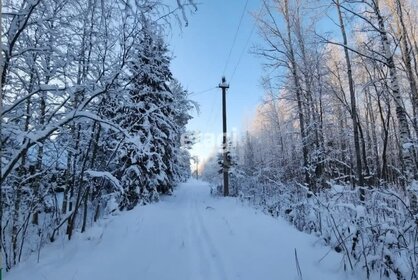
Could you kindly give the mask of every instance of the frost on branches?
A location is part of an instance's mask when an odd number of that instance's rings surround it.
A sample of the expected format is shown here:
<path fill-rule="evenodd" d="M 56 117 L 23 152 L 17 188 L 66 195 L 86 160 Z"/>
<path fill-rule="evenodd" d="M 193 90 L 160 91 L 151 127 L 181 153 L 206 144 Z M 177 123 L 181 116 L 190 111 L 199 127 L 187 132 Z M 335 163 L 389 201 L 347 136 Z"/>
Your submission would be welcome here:
<path fill-rule="evenodd" d="M 234 152 L 235 165 L 231 170 L 231 187 L 240 199 L 260 207 L 273 216 L 282 216 L 300 230 L 317 235 L 320 240 L 342 255 L 343 267 L 348 270 L 363 269 L 365 279 L 418 279 L 418 164 L 418 83 L 417 60 L 418 50 L 417 39 L 417 2 L 409 0 L 332 0 L 328 5 L 313 8 L 310 0 L 266 0 L 257 19 L 262 42 L 255 51 L 263 60 L 267 71 L 263 81 L 265 96 L 247 133 L 238 144 Z M 218 185 L 221 181 L 217 171 L 219 167 L 215 156 L 204 166 L 203 177 Z M 324 19 L 330 27 L 324 25 Z"/>
<path fill-rule="evenodd" d="M 137 204 L 157 201 L 159 194 L 170 192 L 175 185 L 189 176 L 189 154 L 186 148 L 181 146 L 180 138 L 190 117 L 189 112 L 193 107 L 187 97 L 187 93 L 175 79 L 169 69 L 170 58 L 163 34 L 173 18 L 185 24 L 190 8 L 195 9 L 194 1 L 177 1 L 177 5 L 172 7 L 158 1 L 31 0 L 27 1 L 4 1 L 2 8 L 2 68 L 1 85 L 2 91 L 1 128 L 1 248 L 7 270 L 35 251 L 39 254 L 44 244 L 65 236 L 70 238 L 77 232 L 81 232 L 104 215 L 123 209 L 130 209 Z"/>

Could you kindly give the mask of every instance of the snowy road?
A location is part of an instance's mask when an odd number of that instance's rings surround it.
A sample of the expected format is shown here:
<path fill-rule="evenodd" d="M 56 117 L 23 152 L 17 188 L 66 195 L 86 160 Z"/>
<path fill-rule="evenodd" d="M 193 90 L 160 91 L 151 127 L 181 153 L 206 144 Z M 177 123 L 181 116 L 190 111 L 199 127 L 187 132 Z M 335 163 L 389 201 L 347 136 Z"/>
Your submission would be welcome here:
<path fill-rule="evenodd" d="M 56 280 L 90 280 L 94 279 L 107 280 L 164 280 L 212 280 L 247 279 L 251 280 L 298 279 L 294 251 L 297 250 L 303 279 L 348 279 L 341 270 L 341 256 L 331 251 L 320 263 L 318 261 L 330 250 L 315 243 L 315 238 L 297 231 L 284 221 L 274 219 L 243 205 L 234 198 L 214 198 L 210 196 L 208 184 L 192 181 L 180 186 L 172 197 L 164 197 L 162 202 L 144 207 L 140 207 L 110 218 L 102 222 L 102 226 L 93 228 L 86 234 L 77 236 L 75 241 L 56 243 L 46 247 L 41 253 L 40 263 L 36 264 L 36 256 L 22 264 L 6 275 L 5 279 L 18 280 Z"/>

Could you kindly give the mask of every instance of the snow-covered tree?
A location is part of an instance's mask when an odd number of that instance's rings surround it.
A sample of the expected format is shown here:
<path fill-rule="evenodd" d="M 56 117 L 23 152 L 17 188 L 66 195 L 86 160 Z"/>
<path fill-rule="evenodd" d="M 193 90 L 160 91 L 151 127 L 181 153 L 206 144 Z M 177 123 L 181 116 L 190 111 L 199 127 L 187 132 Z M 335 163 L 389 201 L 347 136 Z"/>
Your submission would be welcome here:
<path fill-rule="evenodd" d="M 2 2 L 2 20 L 1 131 L 1 201 L 0 210 L 2 226 L 0 241 L 7 270 L 33 251 L 42 248 L 44 243 L 66 233 L 69 239 L 77 229 L 82 231 L 104 214 L 115 210 L 114 205 L 119 205 L 133 186 L 150 191 L 157 197 L 157 191 L 165 192 L 174 186 L 181 172 L 187 175 L 188 153 L 181 148 L 178 134 L 188 120 L 177 121 L 178 115 L 174 108 L 176 99 L 169 86 L 172 76 L 168 69 L 170 59 L 162 36 L 173 18 L 187 24 L 187 12 L 196 7 L 192 0 L 176 1 L 173 6 L 160 1 L 35 0 L 27 1 L 20 0 Z M 138 159 L 143 172 L 137 175 L 141 184 L 131 184 L 125 175 L 130 172 L 127 152 Z"/>
<path fill-rule="evenodd" d="M 417 15 L 416 1 L 380 0 L 331 0 L 321 7 L 312 7 L 312 0 L 262 0 L 263 8 L 257 17 L 261 42 L 254 51 L 262 58 L 268 74 L 263 79 L 265 97 L 258 109 L 248 133 L 238 145 L 239 160 L 234 170 L 241 194 L 273 216 L 281 215 L 302 231 L 314 233 L 344 256 L 344 266 L 352 269 L 359 264 L 365 269 L 365 278 L 371 279 L 373 274 L 395 279 L 416 279 L 418 274 L 416 237 L 417 225 L 417 153 L 416 114 L 417 70 L 417 34 L 416 29 Z M 213 157 L 204 167 L 203 173 L 209 181 L 215 179 Z M 338 24 L 329 29 L 324 25 L 324 21 Z M 321 18 L 325 14 L 334 20 Z"/>

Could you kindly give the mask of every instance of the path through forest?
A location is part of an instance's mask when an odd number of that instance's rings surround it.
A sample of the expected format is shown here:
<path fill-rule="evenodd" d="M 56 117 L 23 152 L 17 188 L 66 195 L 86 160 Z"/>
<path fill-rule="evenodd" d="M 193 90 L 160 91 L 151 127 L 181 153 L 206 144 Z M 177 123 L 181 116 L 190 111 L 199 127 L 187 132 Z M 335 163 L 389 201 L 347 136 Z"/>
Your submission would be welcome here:
<path fill-rule="evenodd" d="M 5 279 L 21 280 L 34 279 L 89 280 L 93 279 L 108 280 L 122 279 L 161 280 L 165 279 L 176 280 L 196 280 L 263 279 L 300 279 L 296 268 L 295 253 L 296 248 L 303 279 L 348 279 L 341 270 L 341 256 L 316 243 L 316 238 L 299 232 L 282 220 L 272 218 L 250 207 L 244 205 L 235 198 L 217 198 L 211 196 L 209 187 L 205 182 L 191 181 L 178 187 L 172 196 L 163 197 L 161 202 L 121 213 L 104 220 L 100 225 L 90 229 L 87 234 L 79 235 L 72 241 L 62 241 L 46 246 L 41 252 L 40 262 L 36 263 L 36 255 L 24 262 L 7 274 Z"/>

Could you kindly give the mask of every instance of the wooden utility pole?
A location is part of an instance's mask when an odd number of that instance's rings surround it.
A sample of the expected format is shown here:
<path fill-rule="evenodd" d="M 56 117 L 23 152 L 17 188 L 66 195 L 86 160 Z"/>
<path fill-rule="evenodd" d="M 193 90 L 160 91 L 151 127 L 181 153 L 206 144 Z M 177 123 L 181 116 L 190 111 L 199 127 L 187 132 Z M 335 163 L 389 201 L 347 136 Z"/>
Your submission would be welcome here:
<path fill-rule="evenodd" d="M 223 126 L 223 147 L 222 145 L 223 153 L 223 168 L 224 190 L 224 196 L 229 196 L 229 180 L 228 176 L 229 168 L 229 163 L 227 153 L 227 130 L 226 109 L 226 91 L 229 87 L 229 84 L 226 83 L 226 81 L 225 77 L 222 77 L 222 81 L 219 85 L 219 88 L 223 89 L 222 90 L 222 104 Z"/>
<path fill-rule="evenodd" d="M 199 160 L 198 156 L 193 156 L 192 159 L 195 164 L 195 169 L 196 167 L 195 172 L 196 178 L 198 181 L 199 177 Z"/>
<path fill-rule="evenodd" d="M 198 181 L 199 177 L 199 160 L 197 156 L 196 158 L 196 178 Z"/>

